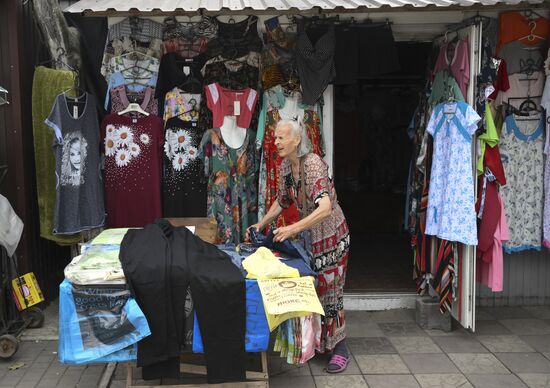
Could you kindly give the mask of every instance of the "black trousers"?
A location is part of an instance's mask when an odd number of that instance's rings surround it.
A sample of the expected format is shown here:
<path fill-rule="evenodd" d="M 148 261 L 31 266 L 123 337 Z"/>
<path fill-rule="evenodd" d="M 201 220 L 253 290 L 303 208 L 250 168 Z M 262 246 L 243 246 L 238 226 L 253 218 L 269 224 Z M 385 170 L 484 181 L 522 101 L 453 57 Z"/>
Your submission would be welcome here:
<path fill-rule="evenodd" d="M 208 383 L 218 383 L 245 380 L 245 341 L 246 295 L 244 277 L 228 256 L 213 245 L 203 241 L 184 227 L 174 228 L 166 220 L 158 220 L 142 229 L 129 230 L 121 245 L 120 258 L 127 282 L 137 302 L 147 318 L 152 334 L 138 343 L 137 366 L 143 366 L 143 379 L 179 378 L 179 357 L 185 341 L 185 308 L 186 290 L 189 285 L 201 331 L 206 358 Z"/>

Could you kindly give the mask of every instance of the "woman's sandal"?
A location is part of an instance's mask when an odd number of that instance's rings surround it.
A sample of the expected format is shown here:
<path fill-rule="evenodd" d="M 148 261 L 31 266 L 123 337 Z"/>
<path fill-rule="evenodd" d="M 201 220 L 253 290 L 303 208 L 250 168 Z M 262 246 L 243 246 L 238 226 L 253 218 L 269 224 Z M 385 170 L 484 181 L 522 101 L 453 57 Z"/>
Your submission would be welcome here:
<path fill-rule="evenodd" d="M 343 372 L 346 368 L 350 360 L 350 356 L 346 357 L 343 356 L 338 354 L 333 354 L 330 360 L 326 369 L 327 374 L 328 373 L 338 373 Z M 330 366 L 335 366 L 335 368 L 330 368 Z"/>

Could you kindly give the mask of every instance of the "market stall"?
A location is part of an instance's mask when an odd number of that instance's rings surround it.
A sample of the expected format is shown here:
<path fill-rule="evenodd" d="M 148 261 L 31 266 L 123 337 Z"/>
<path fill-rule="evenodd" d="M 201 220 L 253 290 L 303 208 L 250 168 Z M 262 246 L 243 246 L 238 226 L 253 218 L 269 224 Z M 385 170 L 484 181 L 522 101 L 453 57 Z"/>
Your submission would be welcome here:
<path fill-rule="evenodd" d="M 136 227 L 144 230 L 129 232 L 119 258 L 130 290 L 149 321 L 171 321 L 154 313 L 157 304 L 185 303 L 187 286 L 195 288 L 198 316 L 212 314 L 211 323 L 221 316 L 197 306 L 225 307 L 227 316 L 235 314 L 224 297 L 239 289 L 240 312 L 248 299 L 235 268 L 212 259 L 217 255 L 178 229 L 177 234 L 156 218 L 209 217 L 216 221 L 212 237 L 218 249 L 237 260 L 248 247 L 244 236 L 274 207 L 280 206 L 281 214 L 265 230 L 284 229 L 304 221 L 326 199 L 332 224 L 311 234 L 305 264 L 317 277 L 317 296 L 325 310 L 318 322 L 303 316 L 270 324 L 269 310 L 264 311 L 270 329 L 277 328 L 277 348 L 290 364 L 306 362 L 311 353 L 290 351 L 293 340 L 302 341 L 305 324 L 312 329 L 314 350 L 331 351 L 345 339 L 344 291 L 351 233 L 356 235 L 355 262 L 406 260 L 407 280 L 420 295 L 432 295 L 442 313 L 451 314 L 465 327 L 475 330 L 476 282 L 496 293 L 503 291 L 505 253 L 542 249 L 544 242 L 545 119 L 548 21 L 547 11 L 520 10 L 488 11 L 483 14 L 450 10 L 430 25 L 429 46 L 419 59 L 412 24 L 425 25 L 427 16 L 382 15 L 373 20 L 367 14 L 332 11 L 316 15 L 237 15 L 212 15 L 194 10 L 139 10 L 127 5 L 112 10 L 84 1 L 70 10 L 108 15 L 109 27 L 97 72 L 108 85 L 105 95 L 92 95 L 73 82 L 79 75 L 62 55 L 54 61 L 55 69 L 37 68 L 35 93 L 49 128 L 43 145 L 36 147 L 36 164 L 46 165 L 46 145 L 54 142 L 55 158 L 46 174 L 39 176 L 50 200 L 51 238 L 82 239 L 74 234 L 97 227 Z M 309 147 L 308 175 L 290 167 L 276 132 L 279 123 L 297 122 Z M 400 241 L 398 237 L 376 239 L 368 232 L 399 224 L 398 234 L 407 230 L 406 254 L 385 255 Z M 228 288 L 214 295 L 204 283 L 192 282 L 204 275 L 210 283 Z M 195 256 L 204 251 L 210 267 L 203 268 Z M 100 122 L 92 112 L 101 106 L 108 113 Z M 153 278 L 158 260 L 168 270 Z M 403 40 L 413 48 L 404 61 Z M 148 275 L 157 281 L 145 286 Z M 344 213 L 354 224 L 348 229 Z M 180 241 L 192 241 L 191 250 Z M 337 182 L 338 198 L 331 177 Z M 171 270 L 181 264 L 181 273 Z M 356 270 L 357 277 L 369 275 Z"/>

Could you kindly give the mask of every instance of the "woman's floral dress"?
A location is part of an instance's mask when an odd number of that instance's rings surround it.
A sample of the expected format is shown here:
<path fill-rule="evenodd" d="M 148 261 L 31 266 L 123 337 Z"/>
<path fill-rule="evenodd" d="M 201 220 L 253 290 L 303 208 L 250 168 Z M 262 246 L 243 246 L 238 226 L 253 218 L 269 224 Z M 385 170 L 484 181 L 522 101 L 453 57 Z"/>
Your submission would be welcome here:
<path fill-rule="evenodd" d="M 345 281 L 350 240 L 348 226 L 341 208 L 338 203 L 336 193 L 332 182 L 329 178 L 327 164 L 321 157 L 314 153 L 310 153 L 304 156 L 305 194 L 306 199 L 305 210 L 302 201 L 302 182 L 295 182 L 292 173 L 291 164 L 288 159 L 284 159 L 280 167 L 279 191 L 277 200 L 283 208 L 287 208 L 294 202 L 302 214 L 311 214 L 317 206 L 317 202 L 323 197 L 328 195 L 332 205 L 332 212 L 330 216 L 310 229 L 314 270 L 318 273 L 317 294 L 326 314 L 322 319 L 322 326 L 320 352 L 331 351 L 337 343 L 345 339 L 345 316 L 343 306 L 343 292 Z"/>
<path fill-rule="evenodd" d="M 246 234 L 246 229 L 257 222 L 257 165 L 252 131 L 248 128 L 246 137 L 240 148 L 236 149 L 230 148 L 224 141 L 220 129 L 216 128 L 207 131 L 203 136 L 200 147 L 200 154 L 204 162 L 205 174 L 208 179 L 207 188 L 207 215 L 216 219 L 218 224 L 217 243 L 239 243 L 243 241 Z"/>

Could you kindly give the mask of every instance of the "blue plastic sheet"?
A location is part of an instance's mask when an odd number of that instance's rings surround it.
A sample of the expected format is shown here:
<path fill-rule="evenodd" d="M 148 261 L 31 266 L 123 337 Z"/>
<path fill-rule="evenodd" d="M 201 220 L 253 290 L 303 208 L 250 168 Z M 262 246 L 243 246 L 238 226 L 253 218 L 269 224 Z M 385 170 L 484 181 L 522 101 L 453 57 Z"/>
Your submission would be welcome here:
<path fill-rule="evenodd" d="M 137 352 L 137 342 L 151 333 L 144 314 L 131 296 L 130 292 L 122 287 L 110 286 L 74 286 L 65 279 L 60 286 L 59 309 L 59 356 L 60 362 L 68 364 L 83 364 L 92 362 L 125 361 L 135 360 Z"/>
<path fill-rule="evenodd" d="M 246 321 L 245 348 L 246 352 L 258 352 L 267 351 L 269 344 L 269 337 L 270 333 L 267 321 L 260 291 L 256 280 L 250 279 L 246 279 Z M 198 321 L 195 313 L 193 339 L 193 353 L 203 353 L 204 349 Z"/>

